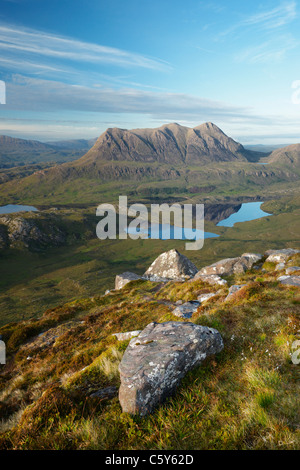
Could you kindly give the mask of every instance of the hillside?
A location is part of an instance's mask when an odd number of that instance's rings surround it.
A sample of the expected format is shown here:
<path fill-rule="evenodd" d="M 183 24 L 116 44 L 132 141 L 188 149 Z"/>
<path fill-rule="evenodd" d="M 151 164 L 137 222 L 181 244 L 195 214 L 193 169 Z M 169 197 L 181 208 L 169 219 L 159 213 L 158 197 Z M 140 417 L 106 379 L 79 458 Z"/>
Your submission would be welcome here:
<path fill-rule="evenodd" d="M 38 319 L 8 324 L 0 329 L 0 333 L 7 347 L 7 364 L 0 366 L 0 449 L 133 449 L 185 450 L 200 449 L 298 449 L 300 444 L 298 389 L 299 368 L 297 352 L 292 348 L 300 329 L 299 290 L 299 254 L 292 250 L 280 250 L 280 254 L 267 251 L 264 256 L 247 254 L 231 260 L 223 260 L 215 266 L 227 266 L 222 284 L 211 285 L 202 273 L 213 267 L 197 266 L 203 269 L 188 281 L 153 282 L 143 279 L 128 283 L 121 289 L 88 298 L 83 298 L 48 310 Z M 123 412 L 118 397 L 120 382 L 119 367 L 129 343 L 130 334 L 124 335 L 118 334 L 133 331 L 134 337 L 149 324 L 180 325 L 185 328 L 187 318 L 177 316 L 178 307 L 183 307 L 188 303 L 193 303 L 193 310 L 188 320 L 189 325 L 213 328 L 221 335 L 224 346 L 222 351 L 207 358 L 186 375 L 171 396 L 145 416 L 133 415 Z M 252 262 L 246 266 L 242 260 L 252 258 Z"/>
<path fill-rule="evenodd" d="M 50 162 L 52 163 L 60 163 L 77 159 L 83 155 L 90 147 L 87 141 L 83 147 L 67 142 L 59 144 L 44 143 L 34 140 L 20 139 L 4 135 L 0 135 L 0 168 L 8 168 L 20 165 L 24 165 Z"/>
<path fill-rule="evenodd" d="M 211 123 L 206 123 L 192 129 L 176 124 L 168 124 L 156 129 L 138 129 L 130 131 L 116 128 L 105 131 L 97 140 L 92 148 L 83 156 L 75 161 L 65 163 L 37 171 L 18 181 L 18 186 L 9 181 L 0 187 L 0 200 L 5 204 L 11 201 L 34 204 L 97 203 L 107 201 L 115 201 L 119 194 L 126 194 L 130 197 L 149 200 L 154 197 L 158 200 L 174 195 L 181 200 L 190 196 L 196 197 L 207 194 L 211 197 L 235 194 L 254 196 L 272 188 L 275 193 L 278 189 L 278 185 L 288 182 L 289 186 L 296 185 L 300 175 L 293 167 L 274 164 L 264 166 L 257 164 L 262 154 L 245 150 L 243 146 L 224 134 L 217 126 Z"/>
<path fill-rule="evenodd" d="M 293 167 L 299 170 L 300 168 L 300 144 L 293 144 L 273 151 L 269 157 L 268 160 L 270 163 L 282 166 L 289 167 Z"/>

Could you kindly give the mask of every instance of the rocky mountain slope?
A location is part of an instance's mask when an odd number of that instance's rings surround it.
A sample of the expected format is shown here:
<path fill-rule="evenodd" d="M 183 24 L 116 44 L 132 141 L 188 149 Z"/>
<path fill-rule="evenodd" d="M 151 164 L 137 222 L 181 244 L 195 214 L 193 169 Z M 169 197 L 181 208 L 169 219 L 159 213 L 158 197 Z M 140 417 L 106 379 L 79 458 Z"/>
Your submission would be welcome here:
<path fill-rule="evenodd" d="M 168 268 L 176 278 L 157 282 L 145 279 L 130 281 L 120 289 L 68 303 L 46 311 L 40 318 L 6 325 L 0 329 L 1 339 L 6 348 L 6 364 L 0 365 L 0 449 L 7 449 L 293 449 L 300 449 L 298 401 L 299 355 L 297 339 L 300 329 L 300 303 L 299 249 L 268 250 L 264 255 L 245 253 L 239 257 L 218 261 L 210 266 L 199 266 L 200 270 L 189 279 L 177 281 L 177 268 L 190 270 L 190 264 L 181 257 L 168 253 L 163 257 L 176 265 Z M 165 266 L 153 261 L 157 277 Z M 208 282 L 208 276 L 215 277 L 215 282 Z"/>
<path fill-rule="evenodd" d="M 273 151 L 269 157 L 268 160 L 270 163 L 277 164 L 284 166 L 291 166 L 300 169 L 300 144 L 293 144 Z"/>
<path fill-rule="evenodd" d="M 204 123 L 192 129 L 173 123 L 154 129 L 145 129 L 125 130 L 117 128 L 111 128 L 106 130 L 98 139 L 93 147 L 81 160 L 77 162 L 77 165 L 96 163 L 99 161 L 129 161 L 169 163 L 175 165 L 188 164 L 203 164 L 221 161 L 226 161 L 245 160 L 247 153 L 243 146 L 224 134 L 214 123 Z"/>

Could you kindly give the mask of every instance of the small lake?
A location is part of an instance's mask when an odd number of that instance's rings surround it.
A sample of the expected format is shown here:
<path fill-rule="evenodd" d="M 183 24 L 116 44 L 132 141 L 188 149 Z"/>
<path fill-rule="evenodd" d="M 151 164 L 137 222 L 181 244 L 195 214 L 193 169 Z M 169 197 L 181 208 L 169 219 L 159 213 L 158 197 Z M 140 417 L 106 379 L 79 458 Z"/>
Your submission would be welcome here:
<path fill-rule="evenodd" d="M 248 203 L 243 203 L 238 211 L 227 218 L 219 222 L 216 226 L 233 227 L 235 223 L 239 222 L 243 222 L 255 220 L 264 217 L 273 215 L 265 212 L 260 208 L 263 202 L 252 202 Z"/>
<path fill-rule="evenodd" d="M 203 235 L 203 231 L 195 229 L 179 227 L 167 224 L 151 224 L 148 230 L 139 230 L 128 228 L 127 233 L 131 234 L 140 233 L 147 233 L 146 239 L 149 238 L 165 240 L 169 239 L 184 240 L 195 240 L 220 237 L 218 236 L 220 235 L 209 232 L 204 232 L 204 238 Z"/>
<path fill-rule="evenodd" d="M 2 206 L 0 208 L 0 214 L 7 214 L 28 211 L 38 211 L 38 209 L 32 206 L 24 205 L 16 205 L 8 204 L 10 205 Z"/>

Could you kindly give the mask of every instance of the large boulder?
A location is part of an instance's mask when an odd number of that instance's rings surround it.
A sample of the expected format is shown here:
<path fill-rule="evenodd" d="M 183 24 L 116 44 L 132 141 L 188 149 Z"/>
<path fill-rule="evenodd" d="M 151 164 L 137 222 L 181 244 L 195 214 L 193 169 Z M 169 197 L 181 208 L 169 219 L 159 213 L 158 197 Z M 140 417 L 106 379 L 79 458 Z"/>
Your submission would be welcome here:
<path fill-rule="evenodd" d="M 219 352 L 224 348 L 222 338 L 217 330 L 187 322 L 168 322 L 160 324 L 153 322 L 144 329 L 137 338 L 131 340 L 125 352 L 119 367 L 121 382 L 119 397 L 123 412 L 144 415 L 152 412 L 158 404 L 162 402 L 175 391 L 181 380 L 189 370 L 200 364 L 208 356 Z"/>
<path fill-rule="evenodd" d="M 285 249 L 277 250 L 269 250 L 265 252 L 265 256 L 267 256 L 266 261 L 266 262 L 281 263 L 286 262 L 288 258 L 294 255 L 295 254 L 300 253 L 300 250 L 293 249 L 289 248 Z"/>
<path fill-rule="evenodd" d="M 229 290 L 227 297 L 226 296 L 225 301 L 232 300 L 235 296 L 246 284 L 241 284 L 243 285 L 232 285 Z"/>
<path fill-rule="evenodd" d="M 115 279 L 115 289 L 118 290 L 122 288 L 128 283 L 134 280 L 138 280 L 141 279 L 141 276 L 131 272 L 124 272 L 124 273 L 117 275 Z"/>
<path fill-rule="evenodd" d="M 158 256 L 144 274 L 144 278 L 145 277 L 151 280 L 185 280 L 190 278 L 194 276 L 198 271 L 196 267 L 188 258 L 181 254 L 175 249 L 165 252 Z"/>
<path fill-rule="evenodd" d="M 262 255 L 253 253 L 244 253 L 241 257 L 229 258 L 223 259 L 217 262 L 203 268 L 198 272 L 198 276 L 205 275 L 228 275 L 244 273 L 246 270 L 251 269 L 253 265 L 261 259 L 262 259 Z"/>

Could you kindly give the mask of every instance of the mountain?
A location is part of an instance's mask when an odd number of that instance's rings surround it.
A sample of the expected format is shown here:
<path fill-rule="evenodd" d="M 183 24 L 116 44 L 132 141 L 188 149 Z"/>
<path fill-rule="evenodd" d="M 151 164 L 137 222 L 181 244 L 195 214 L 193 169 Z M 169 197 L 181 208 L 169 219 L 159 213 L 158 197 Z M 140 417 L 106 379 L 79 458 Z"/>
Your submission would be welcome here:
<path fill-rule="evenodd" d="M 282 165 L 287 166 L 291 166 L 295 167 L 300 168 L 300 144 L 293 144 L 282 148 L 278 149 L 272 152 L 268 159 L 270 163 Z"/>
<path fill-rule="evenodd" d="M 0 168 L 8 168 L 16 166 L 31 164 L 41 163 L 45 162 L 58 163 L 74 160 L 79 158 L 93 145 L 94 141 L 86 141 L 84 146 L 77 145 L 65 142 L 63 143 L 43 143 L 39 141 L 16 138 L 4 135 L 0 135 Z"/>
<path fill-rule="evenodd" d="M 155 162 L 185 165 L 204 164 L 222 161 L 229 161 L 246 160 L 247 152 L 242 145 L 236 142 L 225 134 L 214 123 L 206 123 L 194 128 L 190 128 L 174 123 L 151 129 L 140 129 L 130 130 L 115 128 L 109 128 L 98 138 L 94 146 L 88 151 L 86 155 L 77 162 L 76 166 L 94 163 L 114 161 Z"/>

